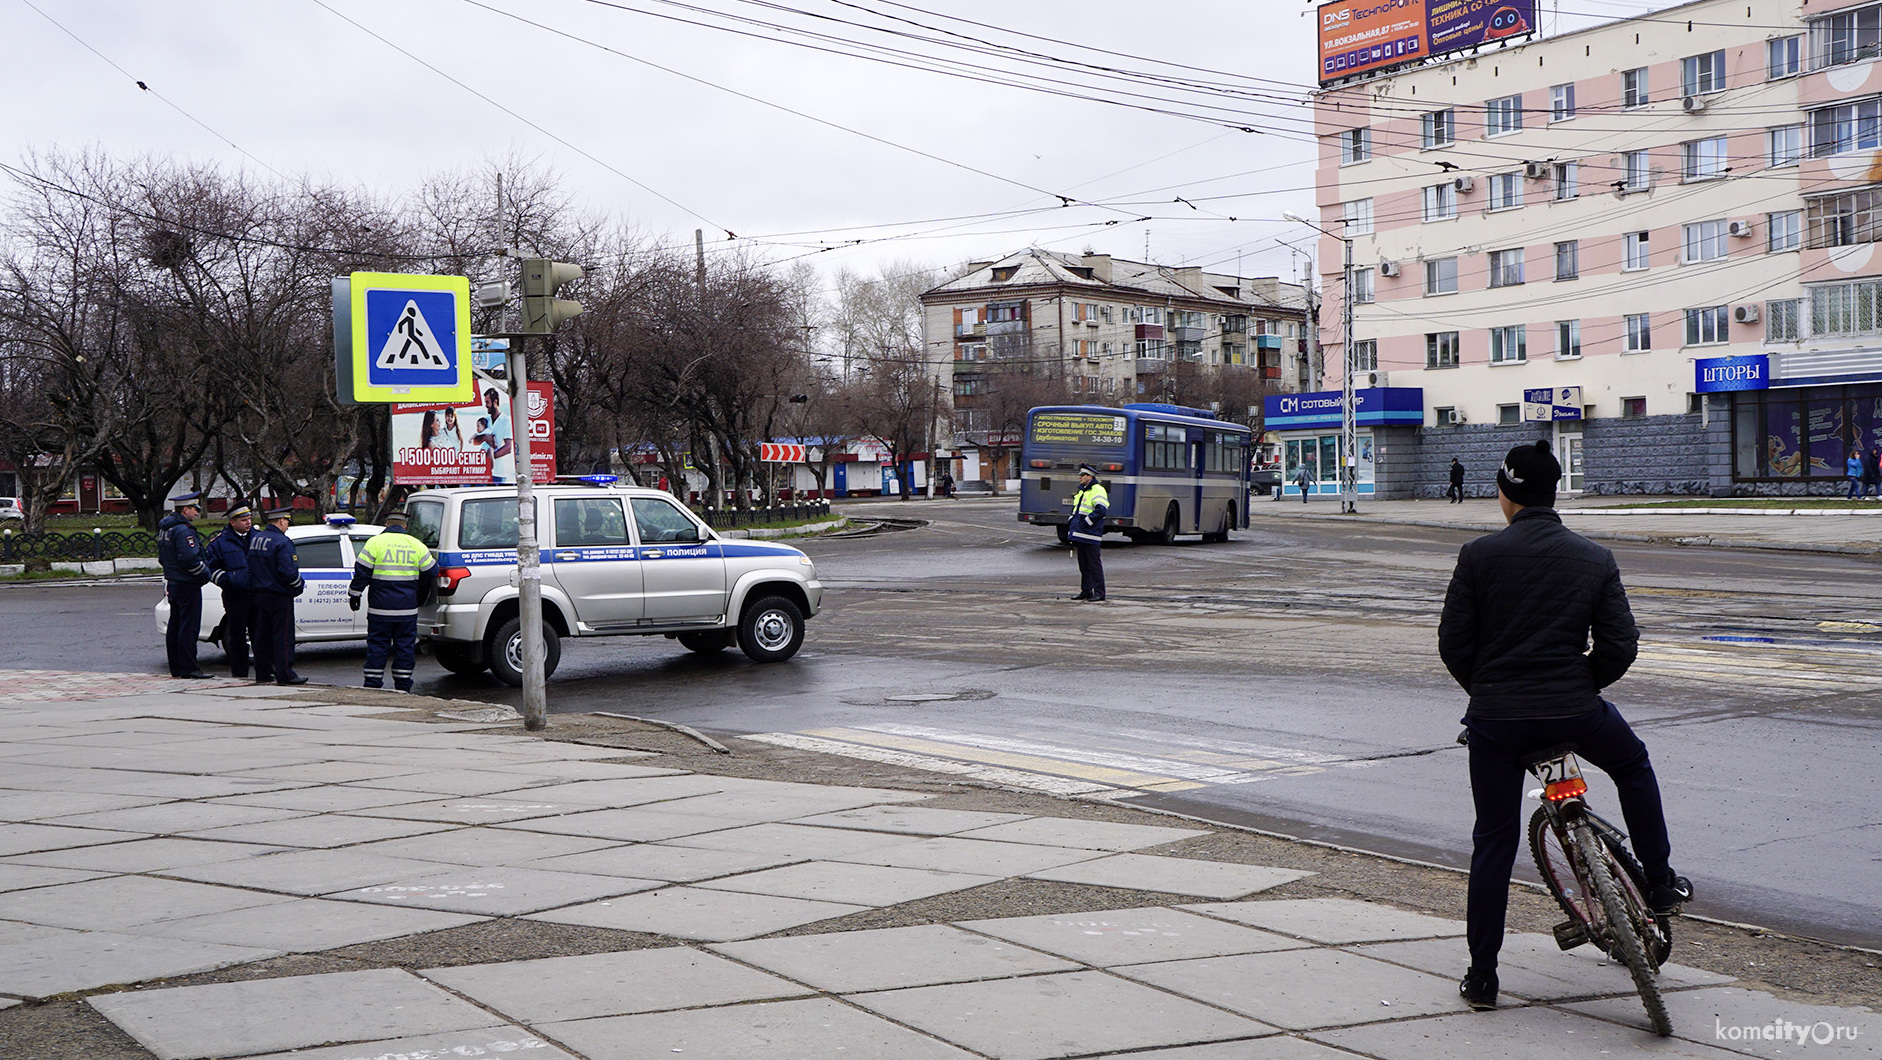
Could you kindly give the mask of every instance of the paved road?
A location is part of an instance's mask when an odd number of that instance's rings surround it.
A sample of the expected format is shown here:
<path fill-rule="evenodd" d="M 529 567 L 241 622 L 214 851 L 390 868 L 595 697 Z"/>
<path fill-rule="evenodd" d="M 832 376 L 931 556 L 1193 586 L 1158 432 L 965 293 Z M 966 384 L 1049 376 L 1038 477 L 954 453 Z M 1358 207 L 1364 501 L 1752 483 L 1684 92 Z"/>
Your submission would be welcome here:
<path fill-rule="evenodd" d="M 551 688 L 552 710 L 614 710 L 878 757 L 922 756 L 1001 780 L 1017 774 L 1058 790 L 1104 793 L 1203 816 L 1456 865 L 1467 859 L 1469 814 L 1461 750 L 1452 744 L 1463 699 L 1434 656 L 1436 612 L 1462 530 L 1268 519 L 1224 546 L 1107 547 L 1113 602 L 1092 606 L 1065 601 L 1077 579 L 1070 559 L 1039 532 L 1019 526 L 1004 502 L 881 504 L 880 510 L 932 519 L 926 528 L 882 537 L 809 543 L 831 592 L 802 655 L 787 666 L 755 667 L 734 652 L 701 659 L 662 639 L 570 643 Z M 1678 867 L 1697 879 L 1707 899 L 1696 911 L 1864 945 L 1882 945 L 1882 897 L 1872 883 L 1882 859 L 1882 812 L 1866 794 L 1882 742 L 1882 583 L 1874 560 L 1840 556 L 1625 545 L 1616 545 L 1646 638 L 1640 662 L 1611 694 L 1650 741 L 1667 793 Z M 3 605 L 33 620 L 0 651 L 0 665 L 73 665 L 65 643 L 110 644 L 98 669 L 155 669 L 161 658 L 147 618 L 154 588 L 7 589 Z M 514 691 L 421 665 L 421 692 L 514 702 Z M 357 681 L 357 647 L 310 649 L 303 670 L 318 680 Z M 1597 782 L 1596 805 L 1615 806 L 1611 790 Z"/>

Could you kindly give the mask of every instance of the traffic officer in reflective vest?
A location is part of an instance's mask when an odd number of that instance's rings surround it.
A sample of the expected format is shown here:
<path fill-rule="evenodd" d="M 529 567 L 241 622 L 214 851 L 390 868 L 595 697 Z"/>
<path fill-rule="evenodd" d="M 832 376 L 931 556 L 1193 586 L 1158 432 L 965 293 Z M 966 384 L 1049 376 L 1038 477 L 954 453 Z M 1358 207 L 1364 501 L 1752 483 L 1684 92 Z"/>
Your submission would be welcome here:
<path fill-rule="evenodd" d="M 269 653 L 255 636 L 256 616 L 253 593 L 248 578 L 248 552 L 254 513 L 248 505 L 238 505 L 226 512 L 227 525 L 205 544 L 212 578 L 221 588 L 224 613 L 221 640 L 233 677 L 245 678 L 249 676 L 250 646 L 254 642 L 257 677 L 262 680 L 273 680 Z"/>
<path fill-rule="evenodd" d="M 407 516 L 402 511 L 385 515 L 386 529 L 360 546 L 349 590 L 349 607 L 357 612 L 365 595 L 368 620 L 367 652 L 364 667 L 364 687 L 383 688 L 389 653 L 393 688 L 401 692 L 412 692 L 415 661 L 417 611 L 420 604 L 434 595 L 438 565 L 427 546 L 406 531 Z"/>
<path fill-rule="evenodd" d="M 1108 512 L 1108 492 L 1097 480 L 1097 469 L 1089 464 L 1083 464 L 1078 468 L 1079 486 L 1072 499 L 1072 511 L 1068 528 L 1068 537 L 1077 558 L 1081 581 L 1081 591 L 1072 600 L 1103 601 L 1107 596 L 1102 562 L 1101 548 L 1105 517 Z"/>
<path fill-rule="evenodd" d="M 174 511 L 159 523 L 157 538 L 158 559 L 165 579 L 165 595 L 170 607 L 165 633 L 165 644 L 169 672 L 173 678 L 208 678 L 197 662 L 197 641 L 200 634 L 201 610 L 201 586 L 212 579 L 200 537 L 191 524 L 200 516 L 200 492 L 189 492 L 170 498 Z"/>
<path fill-rule="evenodd" d="M 294 600 L 305 589 L 293 544 L 285 532 L 291 520 L 293 508 L 285 507 L 266 512 L 267 525 L 250 533 L 248 558 L 248 582 L 253 593 L 256 617 L 257 682 L 267 679 L 258 675 L 266 671 L 278 685 L 297 685 L 306 683 L 308 679 L 295 673 L 292 666 L 295 641 Z M 264 654 L 268 660 L 265 667 L 261 661 Z"/>

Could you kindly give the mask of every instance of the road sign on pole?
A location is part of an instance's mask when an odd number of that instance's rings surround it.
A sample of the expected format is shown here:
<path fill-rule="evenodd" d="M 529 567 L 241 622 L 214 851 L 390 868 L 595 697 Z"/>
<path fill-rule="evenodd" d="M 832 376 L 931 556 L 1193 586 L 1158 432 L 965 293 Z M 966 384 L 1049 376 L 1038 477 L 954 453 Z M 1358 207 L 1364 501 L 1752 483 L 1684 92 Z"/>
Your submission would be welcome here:
<path fill-rule="evenodd" d="M 356 402 L 396 402 L 469 401 L 473 393 L 469 285 L 465 277 L 357 272 L 349 277 L 348 308 L 350 399 Z"/>
<path fill-rule="evenodd" d="M 760 462 L 783 463 L 799 463 L 805 461 L 805 447 L 800 444 L 760 443 Z"/>

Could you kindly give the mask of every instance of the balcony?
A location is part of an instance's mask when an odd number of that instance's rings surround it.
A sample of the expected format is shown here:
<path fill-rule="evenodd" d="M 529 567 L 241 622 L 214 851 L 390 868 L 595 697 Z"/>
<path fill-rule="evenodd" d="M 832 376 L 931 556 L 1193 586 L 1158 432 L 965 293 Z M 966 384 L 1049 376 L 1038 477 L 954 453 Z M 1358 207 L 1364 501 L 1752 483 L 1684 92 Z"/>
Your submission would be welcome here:
<path fill-rule="evenodd" d="M 1174 327 L 1170 329 L 1170 338 L 1174 341 L 1180 343 L 1199 343 L 1206 337 L 1208 328 L 1200 327 L 1188 327 Z"/>
<path fill-rule="evenodd" d="M 1139 375 L 1143 375 L 1159 373 L 1168 369 L 1170 362 L 1162 358 L 1150 357 L 1138 357 L 1135 362 L 1135 372 Z"/>
<path fill-rule="evenodd" d="M 1134 338 L 1139 341 L 1151 340 L 1160 342 L 1164 337 L 1164 327 L 1159 324 L 1136 324 Z"/>
<path fill-rule="evenodd" d="M 1244 334 L 1248 331 L 1247 317 L 1240 315 L 1228 315 L 1225 319 L 1223 330 L 1226 334 L 1239 335 Z"/>
<path fill-rule="evenodd" d="M 954 334 L 956 338 L 984 337 L 987 329 L 985 323 L 969 324 L 963 323 L 955 326 Z"/>
<path fill-rule="evenodd" d="M 1278 365 L 1263 365 L 1260 370 L 1262 379 L 1278 379 L 1282 378 L 1282 368 Z"/>

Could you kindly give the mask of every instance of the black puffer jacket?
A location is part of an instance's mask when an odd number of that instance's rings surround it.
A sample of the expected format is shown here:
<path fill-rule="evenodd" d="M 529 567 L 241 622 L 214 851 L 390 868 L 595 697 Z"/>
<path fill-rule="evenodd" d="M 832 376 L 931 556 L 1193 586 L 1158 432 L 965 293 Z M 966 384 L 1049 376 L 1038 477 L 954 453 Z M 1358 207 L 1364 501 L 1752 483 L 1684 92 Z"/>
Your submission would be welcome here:
<path fill-rule="evenodd" d="M 1447 594 L 1439 631 L 1439 652 L 1449 671 L 1470 696 L 1468 715 L 1488 719 L 1552 718 L 1576 716 L 1599 706 L 1599 691 L 1623 676 L 1637 656 L 1638 635 L 1612 551 L 1568 530 L 1552 508 L 1532 507 L 1520 510 L 1507 529 L 1474 540 L 1462 548 Z"/>

